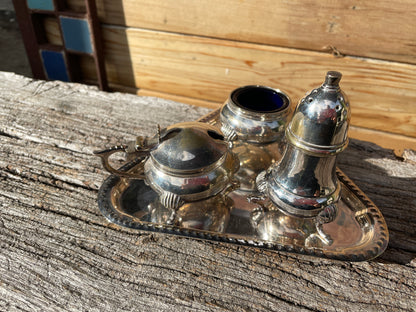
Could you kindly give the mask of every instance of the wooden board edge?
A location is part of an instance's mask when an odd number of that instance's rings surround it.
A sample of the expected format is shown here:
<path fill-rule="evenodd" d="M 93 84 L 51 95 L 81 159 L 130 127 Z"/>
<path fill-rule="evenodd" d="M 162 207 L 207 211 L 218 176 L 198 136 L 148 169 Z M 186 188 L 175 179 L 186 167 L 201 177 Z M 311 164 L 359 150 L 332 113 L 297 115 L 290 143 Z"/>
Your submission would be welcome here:
<path fill-rule="evenodd" d="M 416 138 L 401 135 L 392 133 L 363 128 L 355 126 L 350 126 L 348 134 L 350 138 L 371 142 L 376 144 L 384 148 L 393 150 L 396 156 L 403 157 L 404 153 L 408 150 L 416 150 Z"/>
<path fill-rule="evenodd" d="M 110 83 L 109 86 L 112 91 L 123 92 L 135 94 L 141 96 L 148 96 L 157 97 L 170 100 L 177 102 L 195 106 L 208 108 L 215 109 L 219 108 L 223 103 L 220 103 L 206 100 L 193 98 L 184 96 L 167 93 L 162 92 L 154 90 L 134 88 L 112 83 Z"/>

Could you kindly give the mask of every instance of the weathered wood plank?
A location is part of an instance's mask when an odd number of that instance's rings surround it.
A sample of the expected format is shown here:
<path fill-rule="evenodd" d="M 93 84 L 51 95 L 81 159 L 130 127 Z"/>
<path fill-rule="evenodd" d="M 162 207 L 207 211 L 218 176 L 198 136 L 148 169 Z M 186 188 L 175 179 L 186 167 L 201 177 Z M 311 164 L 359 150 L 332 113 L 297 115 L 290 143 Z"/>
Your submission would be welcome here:
<path fill-rule="evenodd" d="M 416 238 L 414 225 L 416 221 L 416 164 L 403 162 L 395 158 L 391 152 L 365 142 L 353 141 L 341 157 L 339 165 L 378 206 L 384 215 L 390 230 L 391 240 L 387 251 L 378 259 L 361 263 L 341 262 L 158 234 L 148 234 L 111 225 L 101 216 L 96 203 L 97 189 L 107 175 L 96 158 L 91 155 L 92 150 L 133 139 L 136 135 L 154 133 L 156 121 L 163 126 L 176 122 L 195 119 L 209 110 L 154 98 L 102 92 L 86 86 L 56 82 L 40 82 L 5 73 L 0 74 L 0 310 L 11 311 L 132 311 L 279 311 L 414 311 L 416 307 Z"/>
<path fill-rule="evenodd" d="M 200 99 L 191 98 L 183 96 L 156 91 L 144 89 L 140 89 L 122 86 L 114 84 L 110 84 L 111 90 L 122 92 L 131 93 L 136 94 L 142 96 L 151 96 L 171 100 L 178 102 L 196 106 L 214 109 L 218 109 L 223 103 L 214 102 Z"/>
<path fill-rule="evenodd" d="M 293 1 L 275 0 L 231 0 L 227 1 L 215 0 L 200 0 L 196 1 L 178 0 L 159 1 L 139 0 L 125 0 L 121 1 L 101 0 L 96 3 L 102 23 L 212 37 L 303 49 L 329 52 L 331 46 L 343 54 L 398 61 L 409 63 L 416 63 L 416 23 L 414 2 L 410 0 L 396 1 L 393 6 L 390 0 L 375 1 L 367 0 L 358 2 L 353 0 L 343 1 L 323 1 L 297 0 Z M 81 6 L 82 0 L 69 0 L 75 6 Z"/>

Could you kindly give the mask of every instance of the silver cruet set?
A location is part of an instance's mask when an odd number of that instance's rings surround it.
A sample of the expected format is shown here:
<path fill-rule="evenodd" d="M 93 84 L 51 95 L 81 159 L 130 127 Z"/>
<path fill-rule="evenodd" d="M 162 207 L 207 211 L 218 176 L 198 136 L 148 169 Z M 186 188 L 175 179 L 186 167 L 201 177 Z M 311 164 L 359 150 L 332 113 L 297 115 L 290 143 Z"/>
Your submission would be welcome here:
<path fill-rule="evenodd" d="M 103 167 L 111 173 L 100 189 L 98 197 L 99 209 L 108 220 L 119 225 L 141 230 L 152 231 L 297 253 L 342 260 L 361 261 L 376 257 L 384 251 L 388 243 L 388 231 L 383 217 L 378 209 L 352 181 L 336 167 L 336 156 L 345 149 L 348 143 L 347 135 L 351 113 L 348 99 L 340 87 L 341 73 L 329 70 L 322 85 L 311 91 L 300 101 L 292 113 L 290 97 L 279 89 L 256 85 L 244 86 L 233 91 L 223 106 L 200 120 L 175 124 L 157 131 L 153 137 L 137 137 L 135 141 L 94 153 L 102 159 Z M 109 157 L 118 151 L 126 154 L 126 164 L 120 168 L 114 168 Z"/>

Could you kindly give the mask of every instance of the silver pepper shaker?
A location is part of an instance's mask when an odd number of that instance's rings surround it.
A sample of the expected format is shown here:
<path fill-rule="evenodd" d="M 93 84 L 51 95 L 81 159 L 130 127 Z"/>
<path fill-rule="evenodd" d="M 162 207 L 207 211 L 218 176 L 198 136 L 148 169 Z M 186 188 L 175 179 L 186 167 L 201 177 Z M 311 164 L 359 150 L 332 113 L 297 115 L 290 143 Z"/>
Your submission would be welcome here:
<path fill-rule="evenodd" d="M 319 88 L 313 90 L 300 101 L 295 110 L 292 119 L 285 131 L 287 143 L 282 159 L 275 165 L 260 174 L 257 179 L 257 188 L 266 197 L 272 201 L 273 205 L 286 214 L 292 216 L 302 218 L 315 218 L 315 224 L 323 242 L 327 244 L 331 244 L 331 238 L 323 232 L 323 224 L 333 221 L 337 213 L 336 205 L 340 197 L 341 186 L 336 174 L 336 157 L 348 144 L 347 133 L 351 114 L 348 99 L 339 86 L 342 74 L 335 71 L 329 71 L 326 76 L 325 81 Z"/>

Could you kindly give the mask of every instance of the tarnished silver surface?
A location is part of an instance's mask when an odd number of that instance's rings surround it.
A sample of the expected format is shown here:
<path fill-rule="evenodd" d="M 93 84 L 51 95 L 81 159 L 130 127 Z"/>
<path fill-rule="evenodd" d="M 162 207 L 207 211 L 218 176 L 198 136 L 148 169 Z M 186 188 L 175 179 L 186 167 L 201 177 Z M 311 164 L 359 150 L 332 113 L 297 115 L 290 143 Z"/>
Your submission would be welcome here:
<path fill-rule="evenodd" d="M 345 94 L 340 88 L 339 83 L 342 77 L 341 73 L 335 71 L 331 71 L 326 74 L 325 81 L 319 88 L 314 89 L 301 100 L 294 111 L 293 116 L 289 125 L 286 130 L 286 136 L 288 141 L 311 154 L 316 156 L 337 154 L 345 148 L 348 142 L 347 133 L 351 114 L 349 102 Z"/>
<path fill-rule="evenodd" d="M 290 114 L 290 99 L 285 93 L 278 89 L 255 85 L 251 85 L 235 89 L 231 94 L 220 110 L 220 127 L 226 138 L 234 143 L 233 151 L 240 160 L 240 168 L 235 177 L 240 181 L 240 191 L 249 192 L 256 191 L 255 180 L 258 174 L 273 163 L 281 158 L 281 153 L 284 147 L 284 135 L 286 124 Z"/>
<path fill-rule="evenodd" d="M 331 70 L 326 76 L 325 81 L 319 88 L 313 90 L 300 101 L 295 110 L 292 118 L 286 129 L 287 144 L 281 160 L 275 165 L 270 167 L 265 174 L 258 177 L 257 181 L 263 194 L 273 203 L 272 208 L 278 209 L 286 214 L 302 218 L 313 218 L 320 237 L 325 244 L 332 244 L 332 238 L 323 231 L 323 224 L 333 221 L 337 212 L 337 206 L 341 193 L 341 186 L 336 174 L 336 155 L 344 149 L 348 142 L 347 134 L 351 112 L 348 100 L 345 94 L 340 89 L 339 84 L 342 74 Z"/>
<path fill-rule="evenodd" d="M 238 141 L 234 143 L 232 151 L 238 158 L 240 163 L 240 167 L 238 171 L 235 175 L 235 178 L 239 181 L 240 185 L 239 191 L 249 194 L 257 191 L 256 184 L 256 179 L 257 175 L 276 161 L 280 159 L 281 155 L 278 143 L 258 144 Z"/>
<path fill-rule="evenodd" d="M 222 107 L 220 113 L 221 128 L 224 134 L 232 140 L 236 140 L 253 143 L 266 143 L 279 142 L 283 139 L 286 123 L 290 113 L 290 100 L 288 96 L 280 90 L 258 85 L 240 87 L 233 91 L 228 99 Z"/>
<path fill-rule="evenodd" d="M 325 244 L 313 218 L 301 218 L 288 215 L 279 210 L 260 208 L 258 204 L 248 202 L 246 194 L 239 192 L 231 192 L 234 186 L 229 186 L 222 196 L 216 196 L 184 204 L 178 209 L 175 224 L 169 224 L 170 211 L 160 204 L 159 194 L 145 183 L 144 179 L 133 179 L 111 175 L 103 184 L 99 192 L 98 199 L 100 210 L 109 221 L 119 225 L 140 230 L 152 231 L 257 247 L 349 261 L 362 261 L 376 257 L 384 251 L 388 243 L 388 231 L 383 217 L 377 208 L 340 170 L 334 168 L 340 187 L 340 198 L 337 205 L 338 212 L 332 221 L 322 224 L 322 231 L 332 239 L 332 244 Z M 130 162 L 121 171 L 135 175 L 143 170 L 142 163 Z M 219 110 L 200 120 L 212 125 L 219 125 Z"/>
<path fill-rule="evenodd" d="M 229 148 L 229 143 L 225 141 L 218 128 L 208 124 L 199 122 L 187 122 L 173 125 L 165 129 L 160 130 L 156 137 L 150 138 L 138 138 L 135 143 L 135 149 L 128 146 L 97 152 L 95 153 L 102 158 L 103 164 L 111 173 L 124 177 L 134 179 L 143 179 L 159 196 L 159 203 L 170 211 L 169 223 L 175 222 L 176 213 L 185 203 L 199 201 L 215 196 L 224 197 L 230 190 L 236 188 L 236 183 L 233 179 L 233 175 L 238 170 L 239 161 Z M 133 158 L 136 164 L 141 159 L 133 172 L 124 172 L 110 167 L 108 156 L 119 150 L 128 152 L 128 158 Z"/>

